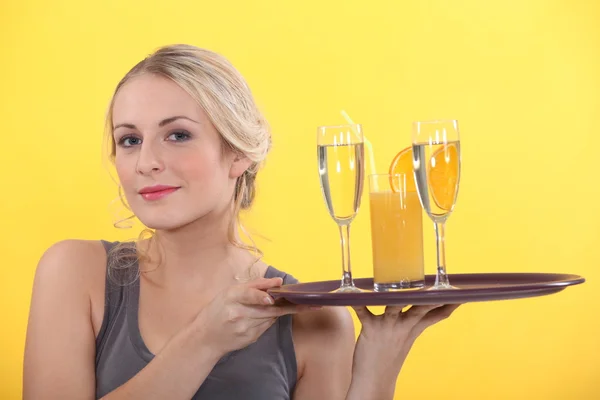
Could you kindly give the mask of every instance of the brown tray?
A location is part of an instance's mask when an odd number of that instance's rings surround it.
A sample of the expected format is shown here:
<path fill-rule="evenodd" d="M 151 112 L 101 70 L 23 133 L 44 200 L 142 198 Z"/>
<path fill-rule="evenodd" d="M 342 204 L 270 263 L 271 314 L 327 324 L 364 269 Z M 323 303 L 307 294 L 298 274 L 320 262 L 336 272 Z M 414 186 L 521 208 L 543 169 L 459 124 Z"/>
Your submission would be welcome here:
<path fill-rule="evenodd" d="M 425 289 L 390 292 L 373 292 L 373 278 L 364 278 L 354 279 L 355 285 L 366 292 L 358 293 L 340 293 L 334 292 L 340 285 L 340 280 L 314 282 L 285 285 L 268 291 L 275 299 L 283 298 L 292 303 L 327 306 L 369 306 L 402 305 L 450 304 L 515 299 L 547 295 L 559 292 L 569 286 L 584 283 L 585 279 L 581 276 L 570 274 L 546 273 L 480 273 L 476 274 L 450 274 L 449 279 L 451 284 L 459 289 L 452 290 L 427 290 L 435 281 L 435 275 L 429 275 L 425 277 L 426 285 Z"/>

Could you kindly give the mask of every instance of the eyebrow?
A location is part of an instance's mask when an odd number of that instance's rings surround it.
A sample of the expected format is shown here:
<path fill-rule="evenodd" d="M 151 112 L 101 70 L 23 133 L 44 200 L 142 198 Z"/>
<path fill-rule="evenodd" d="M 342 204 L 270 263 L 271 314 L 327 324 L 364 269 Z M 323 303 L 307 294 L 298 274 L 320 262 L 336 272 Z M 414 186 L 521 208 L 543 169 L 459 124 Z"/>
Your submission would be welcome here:
<path fill-rule="evenodd" d="M 185 116 L 174 116 L 172 117 L 166 118 L 159 122 L 158 126 L 163 127 L 177 120 L 181 119 L 185 119 L 195 123 L 199 124 L 199 122 L 195 120 Z M 122 123 L 113 127 L 113 130 L 116 130 L 118 128 L 123 127 L 131 129 L 137 129 L 135 125 L 134 124 L 126 123 Z"/>

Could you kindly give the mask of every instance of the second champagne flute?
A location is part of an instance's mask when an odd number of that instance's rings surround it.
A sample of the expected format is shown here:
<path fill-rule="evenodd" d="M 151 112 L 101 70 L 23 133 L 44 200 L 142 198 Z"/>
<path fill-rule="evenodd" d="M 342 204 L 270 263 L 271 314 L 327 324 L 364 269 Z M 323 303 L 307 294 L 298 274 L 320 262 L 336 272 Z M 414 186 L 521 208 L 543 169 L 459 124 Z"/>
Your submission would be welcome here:
<path fill-rule="evenodd" d="M 339 227 L 342 253 L 342 276 L 340 288 L 335 291 L 339 292 L 360 292 L 361 290 L 355 287 L 351 272 L 350 241 L 350 225 L 359 210 L 363 188 L 364 172 L 364 143 L 361 124 L 349 124 L 336 126 L 324 126 L 318 127 L 317 140 L 317 153 L 321 190 L 330 215 Z"/>
<path fill-rule="evenodd" d="M 461 164 L 461 159 L 459 129 L 457 120 L 435 120 L 433 121 L 418 121 L 413 123 L 412 139 L 413 161 L 414 172 L 419 198 L 423 208 L 434 223 L 436 235 L 437 249 L 437 270 L 435 284 L 429 289 L 457 289 L 450 284 L 447 274 L 445 259 L 445 223 L 454 210 L 459 187 Z"/>

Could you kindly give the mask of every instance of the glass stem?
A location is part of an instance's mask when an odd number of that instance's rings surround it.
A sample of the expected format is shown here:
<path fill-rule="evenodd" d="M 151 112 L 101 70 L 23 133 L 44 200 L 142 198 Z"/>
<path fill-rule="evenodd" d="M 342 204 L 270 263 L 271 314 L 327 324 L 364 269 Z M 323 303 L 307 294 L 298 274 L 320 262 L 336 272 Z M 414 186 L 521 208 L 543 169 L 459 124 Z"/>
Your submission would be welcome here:
<path fill-rule="evenodd" d="M 341 284 L 342 287 L 354 287 L 354 283 L 352 277 L 351 269 L 350 252 L 350 223 L 347 224 L 339 225 L 341 244 L 342 254 L 343 274 Z"/>
<path fill-rule="evenodd" d="M 436 276 L 435 287 L 449 287 L 450 285 L 446 272 L 445 255 L 445 222 L 434 222 L 435 227 L 437 247 L 437 272 Z"/>

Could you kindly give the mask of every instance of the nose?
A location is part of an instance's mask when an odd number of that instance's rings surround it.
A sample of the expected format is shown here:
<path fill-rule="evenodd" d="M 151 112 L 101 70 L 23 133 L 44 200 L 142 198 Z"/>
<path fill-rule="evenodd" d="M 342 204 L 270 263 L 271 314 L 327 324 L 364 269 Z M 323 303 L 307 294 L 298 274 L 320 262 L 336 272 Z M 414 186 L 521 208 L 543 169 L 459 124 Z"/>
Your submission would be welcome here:
<path fill-rule="evenodd" d="M 152 141 L 146 141 L 141 144 L 136 167 L 136 171 L 140 174 L 144 175 L 148 175 L 154 173 L 164 170 L 164 164 L 160 155 L 160 151 L 154 147 Z"/>

